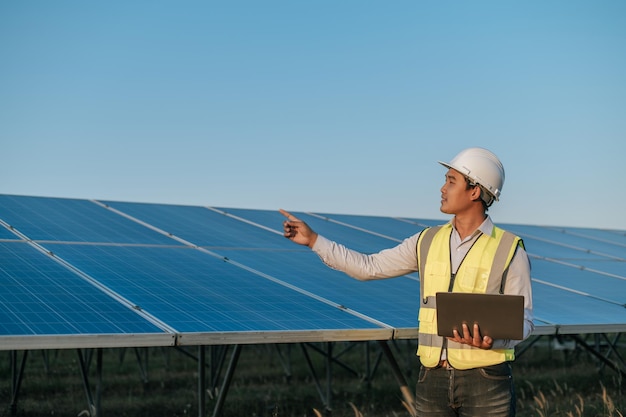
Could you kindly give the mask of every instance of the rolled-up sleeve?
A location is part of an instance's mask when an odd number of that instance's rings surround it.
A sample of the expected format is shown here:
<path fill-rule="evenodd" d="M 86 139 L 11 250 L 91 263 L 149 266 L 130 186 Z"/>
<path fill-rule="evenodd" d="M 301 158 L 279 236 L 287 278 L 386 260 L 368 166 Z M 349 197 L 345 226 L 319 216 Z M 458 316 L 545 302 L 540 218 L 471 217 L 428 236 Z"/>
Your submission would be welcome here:
<path fill-rule="evenodd" d="M 312 249 L 326 265 L 334 269 L 339 270 L 356 279 L 364 281 L 368 280 L 392 278 L 408 274 L 417 271 L 416 246 L 419 233 L 406 239 L 396 246 L 373 254 L 364 254 L 350 249 L 343 245 L 327 239 L 320 235 Z"/>

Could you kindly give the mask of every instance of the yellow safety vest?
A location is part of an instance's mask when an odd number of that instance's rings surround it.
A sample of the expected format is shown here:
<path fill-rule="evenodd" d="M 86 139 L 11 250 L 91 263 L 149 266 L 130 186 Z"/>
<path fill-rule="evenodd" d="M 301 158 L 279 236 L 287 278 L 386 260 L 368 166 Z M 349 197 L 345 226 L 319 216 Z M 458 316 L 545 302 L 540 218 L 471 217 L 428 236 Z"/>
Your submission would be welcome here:
<path fill-rule="evenodd" d="M 450 238 L 452 231 L 452 225 L 448 224 L 427 229 L 422 232 L 418 240 L 417 255 L 420 278 L 421 304 L 419 312 L 419 344 L 417 354 L 425 367 L 437 367 L 440 361 L 444 338 L 437 335 L 436 292 L 448 292 L 452 276 L 450 261 Z M 503 278 L 518 245 L 524 247 L 520 238 L 495 226 L 491 236 L 483 234 L 477 239 L 458 268 L 452 288 L 452 292 L 487 293 L 502 293 L 504 288 Z M 447 360 L 455 369 L 469 369 L 497 364 L 515 359 L 514 349 L 497 349 L 485 350 L 447 340 Z"/>

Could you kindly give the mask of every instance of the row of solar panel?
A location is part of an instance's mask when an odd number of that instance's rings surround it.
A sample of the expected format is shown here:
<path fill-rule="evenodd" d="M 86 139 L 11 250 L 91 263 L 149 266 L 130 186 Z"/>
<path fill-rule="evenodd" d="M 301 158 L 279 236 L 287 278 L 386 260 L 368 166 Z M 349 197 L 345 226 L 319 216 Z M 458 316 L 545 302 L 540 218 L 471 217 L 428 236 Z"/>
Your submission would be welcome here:
<path fill-rule="evenodd" d="M 281 237 L 282 215 L 273 211 L 216 208 L 0 195 L 0 258 L 2 287 L 9 289 L 0 296 L 0 333 L 3 349 L 38 343 L 101 345 L 106 335 L 108 344 L 135 345 L 143 343 L 158 344 L 178 343 L 171 334 L 186 335 L 177 340 L 203 344 L 274 341 L 386 339 L 392 337 L 415 337 L 419 284 L 416 275 L 390 280 L 360 283 L 324 266 L 314 254 Z M 624 256 L 626 234 L 614 231 L 572 229 L 560 230 L 542 227 L 507 225 L 508 229 L 523 236 L 533 261 L 534 294 L 537 333 L 552 333 L 557 330 L 576 332 L 621 331 L 626 327 L 626 260 Z M 321 233 L 363 252 L 374 252 L 394 244 L 436 221 L 341 215 L 297 214 Z"/>

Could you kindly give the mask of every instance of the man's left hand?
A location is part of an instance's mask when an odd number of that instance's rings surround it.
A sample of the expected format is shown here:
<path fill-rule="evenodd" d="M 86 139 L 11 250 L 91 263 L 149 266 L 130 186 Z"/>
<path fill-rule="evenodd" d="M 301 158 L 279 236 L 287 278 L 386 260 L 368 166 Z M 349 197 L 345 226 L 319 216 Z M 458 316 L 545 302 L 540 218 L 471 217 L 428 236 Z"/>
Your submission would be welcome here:
<path fill-rule="evenodd" d="M 449 337 L 448 339 L 455 342 L 472 346 L 478 348 L 488 350 L 492 348 L 493 344 L 493 339 L 488 336 L 481 337 L 479 326 L 476 322 L 473 328 L 473 337 L 470 333 L 467 324 L 462 324 L 462 336 L 455 328 L 453 331 L 454 337 Z"/>

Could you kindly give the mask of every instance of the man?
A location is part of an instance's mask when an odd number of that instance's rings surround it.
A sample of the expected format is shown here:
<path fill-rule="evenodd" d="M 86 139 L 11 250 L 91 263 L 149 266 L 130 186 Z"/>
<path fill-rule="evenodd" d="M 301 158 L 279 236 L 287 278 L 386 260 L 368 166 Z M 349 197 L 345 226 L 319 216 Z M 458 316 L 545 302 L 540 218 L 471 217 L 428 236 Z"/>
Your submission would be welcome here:
<path fill-rule="evenodd" d="M 395 277 L 418 271 L 420 276 L 419 344 L 417 354 L 420 358 L 421 364 L 416 390 L 415 407 L 418 416 L 470 416 L 474 417 L 495 416 L 509 417 L 515 415 L 515 398 L 510 363 L 514 358 L 514 348 L 521 340 L 495 340 L 488 336 L 481 337 L 479 326 L 475 324 L 471 330 L 464 325 L 460 332 L 455 330 L 454 337 L 444 338 L 437 335 L 435 292 L 443 291 L 524 295 L 524 339 L 533 331 L 530 264 L 521 239 L 493 225 L 487 211 L 491 204 L 499 199 L 505 175 L 501 162 L 494 154 L 484 148 L 469 148 L 462 151 L 448 163 L 440 162 L 447 170 L 441 192 L 441 211 L 454 216 L 448 224 L 427 229 L 405 240 L 395 247 L 370 255 L 360 253 L 318 235 L 306 224 L 284 210 L 279 210 L 287 219 L 283 224 L 285 236 L 296 243 L 310 247 L 329 266 L 360 280 L 368 280 Z"/>

